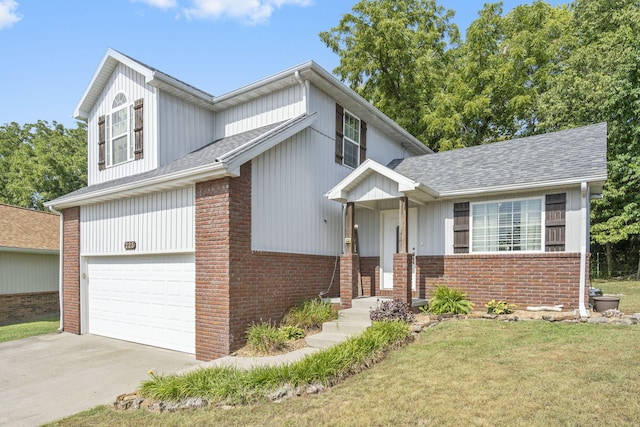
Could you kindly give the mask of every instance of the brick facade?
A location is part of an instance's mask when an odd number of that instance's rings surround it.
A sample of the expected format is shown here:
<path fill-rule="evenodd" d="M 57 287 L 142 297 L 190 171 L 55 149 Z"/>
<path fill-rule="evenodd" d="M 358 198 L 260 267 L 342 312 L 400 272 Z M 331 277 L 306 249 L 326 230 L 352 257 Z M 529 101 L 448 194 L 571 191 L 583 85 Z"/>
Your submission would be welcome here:
<path fill-rule="evenodd" d="M 80 324 L 80 207 L 75 207 L 63 210 L 63 238 L 61 255 L 63 258 L 63 325 L 64 331 L 74 333 L 79 335 L 81 331 Z"/>
<path fill-rule="evenodd" d="M 0 295 L 0 325 L 15 323 L 27 320 L 35 319 L 59 314 L 59 294 L 57 291 L 49 292 L 25 293 Z"/>
<path fill-rule="evenodd" d="M 409 253 L 395 253 L 393 256 L 393 288 L 392 295 L 393 299 L 400 300 L 411 305 L 412 297 L 412 278 L 413 254 Z"/>
<path fill-rule="evenodd" d="M 413 297 L 430 298 L 435 285 L 443 285 L 458 288 L 467 293 L 468 297 L 475 303 L 477 309 L 481 309 L 490 299 L 503 300 L 524 307 L 528 306 L 564 304 L 565 309 L 577 309 L 579 300 L 580 253 L 551 252 L 542 254 L 492 254 L 476 255 L 472 254 L 441 256 L 418 256 L 416 262 L 417 289 L 412 293 Z M 380 289 L 379 257 L 362 257 L 360 265 L 365 296 L 397 297 L 394 291 Z M 589 278 L 589 254 L 587 254 L 587 266 L 586 277 Z M 588 282 L 585 291 L 585 302 L 588 301 Z"/>
<path fill-rule="evenodd" d="M 580 253 L 551 252 L 542 254 L 509 254 L 430 256 L 417 257 L 417 267 L 418 287 L 426 290 L 427 298 L 431 295 L 433 288 L 437 285 L 444 285 L 457 288 L 467 293 L 468 298 L 476 304 L 476 308 L 480 309 L 489 301 L 494 299 L 516 304 L 520 307 L 563 304 L 565 309 L 577 309 L 579 299 Z M 587 270 L 589 265 L 587 258 Z"/>
<path fill-rule="evenodd" d="M 336 263 L 336 257 L 298 254 L 259 252 L 251 250 L 251 163 L 241 166 L 241 176 L 236 178 L 225 178 L 196 184 L 196 358 L 200 360 L 210 360 L 229 354 L 246 343 L 245 331 L 250 324 L 263 321 L 278 321 L 290 307 L 307 298 L 313 298 L 329 288 Z M 339 279 L 336 274 L 331 291 L 327 296 L 337 296 L 339 292 Z"/>

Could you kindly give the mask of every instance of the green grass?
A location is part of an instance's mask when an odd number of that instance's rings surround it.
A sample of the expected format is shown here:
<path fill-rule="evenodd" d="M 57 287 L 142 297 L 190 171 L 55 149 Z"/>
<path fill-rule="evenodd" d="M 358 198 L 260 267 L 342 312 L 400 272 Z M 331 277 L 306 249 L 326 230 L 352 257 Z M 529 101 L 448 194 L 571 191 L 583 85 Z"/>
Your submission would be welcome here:
<path fill-rule="evenodd" d="M 54 316 L 43 319 L 16 324 L 3 326 L 0 326 L 0 342 L 4 342 L 9 341 L 56 332 L 59 326 L 59 316 Z"/>
<path fill-rule="evenodd" d="M 592 280 L 592 286 L 601 289 L 606 294 L 621 295 L 620 301 L 619 310 L 626 314 L 640 313 L 640 281 L 628 280 L 620 280 L 611 279 L 607 280 Z"/>
<path fill-rule="evenodd" d="M 227 409 L 215 407 L 169 414 L 152 414 L 145 411 L 117 412 L 104 405 L 54 424 L 64 426 L 135 426 L 191 426 L 208 425 L 231 426 L 315 426 L 319 425 L 348 426 L 372 425 L 425 426 L 488 426 L 493 425 L 538 426 L 560 425 L 567 426 L 598 425 L 633 426 L 640 424 L 640 401 L 637 397 L 640 371 L 637 355 L 640 351 L 640 326 L 581 324 L 562 324 L 546 322 L 507 322 L 469 320 L 447 322 L 424 331 L 414 343 L 389 354 L 386 359 L 358 375 L 352 376 L 321 394 L 290 399 L 279 403 L 264 402 Z"/>

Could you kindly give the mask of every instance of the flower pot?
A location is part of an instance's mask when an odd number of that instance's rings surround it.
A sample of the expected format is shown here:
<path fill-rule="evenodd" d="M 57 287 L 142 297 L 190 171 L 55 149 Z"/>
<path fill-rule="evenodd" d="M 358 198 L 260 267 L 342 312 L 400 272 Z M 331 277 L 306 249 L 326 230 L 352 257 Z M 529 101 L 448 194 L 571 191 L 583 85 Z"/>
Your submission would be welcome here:
<path fill-rule="evenodd" d="M 610 309 L 618 309 L 620 297 L 614 296 L 593 296 L 594 306 L 594 310 L 598 312 L 603 312 Z"/>

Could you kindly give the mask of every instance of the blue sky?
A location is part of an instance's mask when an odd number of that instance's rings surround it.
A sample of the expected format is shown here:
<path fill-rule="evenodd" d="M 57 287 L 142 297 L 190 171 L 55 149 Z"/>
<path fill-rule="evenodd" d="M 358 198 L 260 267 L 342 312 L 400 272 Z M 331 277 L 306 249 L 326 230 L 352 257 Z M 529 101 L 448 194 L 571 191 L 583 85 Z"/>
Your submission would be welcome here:
<path fill-rule="evenodd" d="M 102 2 L 91 0 L 0 0 L 0 126 L 9 122 L 32 123 L 39 119 L 58 122 L 74 128 L 75 122 L 71 115 L 106 51 L 110 47 L 214 95 L 222 94 L 311 59 L 330 71 L 338 65 L 338 58 L 319 40 L 318 33 L 336 26 L 342 15 L 350 11 L 356 0 L 112 0 Z M 439 0 L 440 5 L 457 12 L 454 21 L 463 32 L 476 17 L 484 1 L 466 0 Z M 528 1 L 506 0 L 503 5 L 505 11 Z"/>

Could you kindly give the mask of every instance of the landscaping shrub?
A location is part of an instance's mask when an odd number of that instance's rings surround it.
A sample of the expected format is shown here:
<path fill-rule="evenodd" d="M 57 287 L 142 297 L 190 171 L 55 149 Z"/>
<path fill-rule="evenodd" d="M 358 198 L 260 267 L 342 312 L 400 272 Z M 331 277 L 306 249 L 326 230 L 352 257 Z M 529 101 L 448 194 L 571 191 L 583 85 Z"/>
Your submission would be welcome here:
<path fill-rule="evenodd" d="M 385 300 L 380 303 L 378 307 L 370 310 L 370 319 L 373 321 L 396 320 L 407 322 L 412 322 L 414 319 L 414 315 L 409 305 L 401 300 Z"/>
<path fill-rule="evenodd" d="M 408 343 L 412 338 L 408 324 L 398 321 L 376 322 L 361 334 L 353 337 L 342 343 L 310 355 L 298 362 L 279 366 L 256 367 L 246 370 L 233 367 L 220 367 L 204 368 L 181 375 L 158 375 L 152 374 L 150 379 L 142 383 L 140 389 L 141 395 L 153 399 L 176 401 L 192 397 L 199 397 L 217 402 L 225 401 L 230 404 L 251 402 L 265 399 L 268 394 L 286 385 L 297 387 L 321 382 L 326 385 L 334 384 L 339 380 L 364 370 L 383 358 L 387 353 Z"/>
<path fill-rule="evenodd" d="M 466 299 L 466 294 L 457 289 L 444 286 L 437 286 L 432 297 L 429 302 L 429 312 L 435 314 L 443 314 L 447 313 L 456 314 L 467 314 L 471 312 L 474 304 L 470 301 Z"/>
<path fill-rule="evenodd" d="M 487 313 L 492 314 L 500 315 L 513 313 L 513 312 L 517 306 L 516 304 L 509 304 L 504 301 L 500 301 L 490 300 L 485 306 L 487 309 Z"/>
<path fill-rule="evenodd" d="M 305 331 L 300 327 L 296 325 L 288 325 L 284 326 L 281 326 L 279 329 L 284 336 L 286 340 L 297 340 L 305 337 Z"/>
<path fill-rule="evenodd" d="M 282 320 L 282 324 L 286 326 L 295 325 L 300 327 L 305 330 L 316 329 L 320 328 L 323 323 L 337 318 L 337 314 L 332 308 L 331 304 L 320 299 L 314 299 L 305 301 L 291 308 Z"/>
<path fill-rule="evenodd" d="M 262 322 L 262 323 L 250 325 L 246 332 L 247 339 L 247 343 L 253 350 L 261 352 L 268 352 L 277 351 L 283 348 L 287 341 L 285 334 L 280 330 L 270 323 L 266 322 Z"/>

